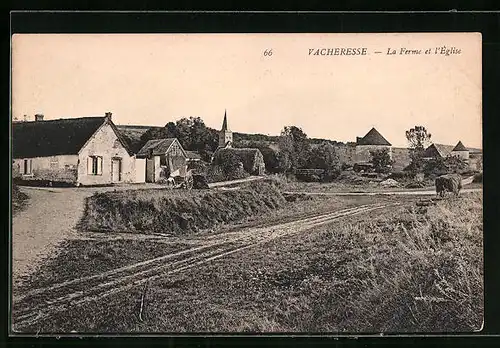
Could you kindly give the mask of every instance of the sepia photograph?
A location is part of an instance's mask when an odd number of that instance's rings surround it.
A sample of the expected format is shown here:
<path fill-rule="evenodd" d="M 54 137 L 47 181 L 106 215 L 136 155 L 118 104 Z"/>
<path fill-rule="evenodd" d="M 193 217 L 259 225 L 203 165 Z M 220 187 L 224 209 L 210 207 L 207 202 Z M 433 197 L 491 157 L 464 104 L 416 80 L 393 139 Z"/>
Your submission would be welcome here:
<path fill-rule="evenodd" d="M 11 335 L 160 334 L 296 334 L 469 333 L 481 331 L 484 325 L 483 226 L 482 41 L 480 32 L 457 33 L 129 34 L 14 34 L 11 43 L 11 134 L 10 331 Z"/>

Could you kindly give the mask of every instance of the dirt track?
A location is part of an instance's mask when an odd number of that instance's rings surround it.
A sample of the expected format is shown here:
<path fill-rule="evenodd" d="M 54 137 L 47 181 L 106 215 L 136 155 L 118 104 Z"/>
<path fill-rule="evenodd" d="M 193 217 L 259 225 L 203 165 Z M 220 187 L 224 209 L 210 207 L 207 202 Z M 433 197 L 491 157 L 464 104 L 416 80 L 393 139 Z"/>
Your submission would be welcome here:
<path fill-rule="evenodd" d="M 197 266 L 278 238 L 302 232 L 313 227 L 329 223 L 343 217 L 360 214 L 399 203 L 390 204 L 372 204 L 359 206 L 300 219 L 295 221 L 257 228 L 248 228 L 211 237 L 206 239 L 206 243 L 202 246 L 145 261 L 92 276 L 84 277 L 65 282 L 40 289 L 35 289 L 13 299 L 13 322 L 16 330 L 28 327 L 59 312 L 90 301 L 101 299 L 113 294 L 127 290 L 153 280 Z"/>
<path fill-rule="evenodd" d="M 328 196 L 369 196 L 382 195 L 386 196 L 399 195 L 407 196 L 426 195 L 436 195 L 436 190 L 415 190 L 413 191 L 384 191 L 362 192 L 306 192 L 294 191 L 286 192 L 284 193 L 291 194 L 319 195 Z M 469 189 L 465 189 L 461 190 L 461 193 L 482 192 L 482 188 L 473 188 Z"/>

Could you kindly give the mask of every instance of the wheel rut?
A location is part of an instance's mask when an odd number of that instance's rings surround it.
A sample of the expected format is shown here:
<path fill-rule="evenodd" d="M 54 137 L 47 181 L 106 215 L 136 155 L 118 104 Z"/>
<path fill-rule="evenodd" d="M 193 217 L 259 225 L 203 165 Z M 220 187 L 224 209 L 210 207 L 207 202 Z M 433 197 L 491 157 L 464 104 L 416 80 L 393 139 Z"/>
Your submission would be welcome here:
<path fill-rule="evenodd" d="M 245 228 L 240 231 L 228 233 L 201 246 L 181 251 L 90 276 L 82 277 L 41 288 L 32 290 L 22 295 L 13 298 L 13 325 L 17 330 L 34 324 L 39 321 L 78 305 L 102 299 L 114 294 L 129 290 L 150 281 L 154 281 L 172 274 L 178 273 L 253 247 L 281 238 L 303 232 L 314 227 L 330 223 L 338 219 L 392 206 L 400 205 L 398 202 L 388 204 L 367 204 L 312 216 L 274 225 L 254 228 Z"/>

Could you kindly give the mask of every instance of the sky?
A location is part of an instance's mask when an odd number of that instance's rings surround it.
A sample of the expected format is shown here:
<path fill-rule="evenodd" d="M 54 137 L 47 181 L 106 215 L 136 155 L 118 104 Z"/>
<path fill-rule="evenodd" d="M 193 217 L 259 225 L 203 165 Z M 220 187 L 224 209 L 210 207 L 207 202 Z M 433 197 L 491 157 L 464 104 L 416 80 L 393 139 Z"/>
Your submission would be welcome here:
<path fill-rule="evenodd" d="M 15 34 L 12 39 L 12 116 L 22 120 L 25 114 L 31 121 L 36 113 L 42 113 L 46 119 L 97 116 L 112 111 L 114 124 L 149 125 L 162 126 L 183 117 L 200 116 L 209 127 L 220 129 L 225 109 L 231 131 L 278 135 L 285 125 L 300 126 L 308 136 L 347 142 L 365 134 L 374 126 L 393 146 L 407 146 L 405 131 L 416 125 L 426 126 L 434 142 L 453 145 L 460 140 L 468 147 L 482 148 L 481 71 L 481 35 L 476 33 L 434 33 L 429 34 L 63 34 Z M 367 55 L 314 55 L 315 49 L 348 48 L 366 48 Z M 443 46 L 457 54 L 436 54 L 436 48 Z M 410 54 L 408 50 L 421 50 L 419 54 Z M 265 50 L 272 50 L 272 55 L 264 55 Z"/>

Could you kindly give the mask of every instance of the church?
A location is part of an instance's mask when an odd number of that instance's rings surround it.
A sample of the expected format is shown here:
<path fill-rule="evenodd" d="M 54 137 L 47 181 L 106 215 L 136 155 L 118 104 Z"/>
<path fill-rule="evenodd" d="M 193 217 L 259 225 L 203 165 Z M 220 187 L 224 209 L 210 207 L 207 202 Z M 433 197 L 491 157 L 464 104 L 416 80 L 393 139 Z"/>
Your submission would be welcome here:
<path fill-rule="evenodd" d="M 226 152 L 230 152 L 235 154 L 241 162 L 245 171 L 252 175 L 264 175 L 265 171 L 265 164 L 263 156 L 260 150 L 256 148 L 245 148 L 233 147 L 233 132 L 229 129 L 227 117 L 227 111 L 225 111 L 222 126 L 219 132 L 219 141 L 217 150 L 214 153 L 212 157 L 212 162 L 217 161 L 220 155 Z"/>

